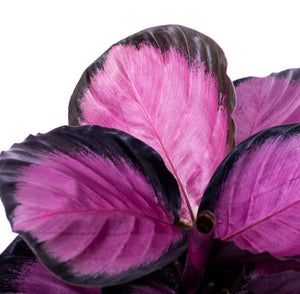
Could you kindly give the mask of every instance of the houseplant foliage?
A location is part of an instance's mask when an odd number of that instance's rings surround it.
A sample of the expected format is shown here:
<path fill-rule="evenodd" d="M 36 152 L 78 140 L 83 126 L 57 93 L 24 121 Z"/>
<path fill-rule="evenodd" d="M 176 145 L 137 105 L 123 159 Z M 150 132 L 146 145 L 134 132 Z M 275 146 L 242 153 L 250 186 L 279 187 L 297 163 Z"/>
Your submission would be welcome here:
<path fill-rule="evenodd" d="M 0 153 L 0 184 L 1 198 L 13 230 L 21 235 L 0 255 L 0 285 L 3 293 L 53 293 L 297 293 L 300 286 L 300 237 L 298 212 L 300 200 L 300 106 L 299 69 L 291 69 L 262 78 L 251 77 L 232 82 L 226 74 L 227 61 L 221 48 L 207 36 L 183 26 L 169 25 L 147 29 L 116 43 L 86 69 L 75 89 L 69 103 L 69 126 L 59 127 L 45 134 L 31 135 L 23 142 L 12 146 L 10 150 Z"/>

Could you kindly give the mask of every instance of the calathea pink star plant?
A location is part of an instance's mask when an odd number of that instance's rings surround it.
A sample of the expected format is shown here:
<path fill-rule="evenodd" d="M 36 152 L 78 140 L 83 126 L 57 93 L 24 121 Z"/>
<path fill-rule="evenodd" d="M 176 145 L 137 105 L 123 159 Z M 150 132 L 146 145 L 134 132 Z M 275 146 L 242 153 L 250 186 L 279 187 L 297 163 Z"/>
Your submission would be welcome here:
<path fill-rule="evenodd" d="M 2 293 L 198 293 L 296 293 L 300 288 L 300 123 L 300 70 L 292 69 L 263 78 L 250 77 L 232 83 L 226 73 L 227 62 L 221 48 L 207 36 L 182 26 L 168 25 L 144 30 L 113 45 L 84 72 L 71 97 L 69 107 L 69 126 L 60 127 L 45 134 L 31 135 L 22 143 L 13 145 L 10 150 L 0 153 L 0 184 L 1 198 L 13 230 L 21 235 L 1 254 L 0 267 Z"/>

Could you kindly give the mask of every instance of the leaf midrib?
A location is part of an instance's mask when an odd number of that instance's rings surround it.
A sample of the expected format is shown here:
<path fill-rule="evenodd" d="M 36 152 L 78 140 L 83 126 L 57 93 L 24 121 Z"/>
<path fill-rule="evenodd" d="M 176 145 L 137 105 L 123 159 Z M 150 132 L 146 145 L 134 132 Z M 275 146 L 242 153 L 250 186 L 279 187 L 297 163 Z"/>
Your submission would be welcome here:
<path fill-rule="evenodd" d="M 157 140 L 164 153 L 165 157 L 167 160 L 171 169 L 171 172 L 175 178 L 180 190 L 187 207 L 189 212 L 192 223 L 196 222 L 195 221 L 192 209 L 187 195 L 178 175 L 171 159 L 163 143 L 161 138 L 158 134 L 156 127 L 154 126 L 152 122 L 151 117 L 142 102 L 141 96 L 139 94 L 135 86 L 132 82 L 125 68 L 124 67 L 122 62 L 119 63 L 122 64 L 122 69 L 134 92 L 137 99 L 137 103 L 141 106 L 142 112 L 144 113 L 146 120 L 155 134 L 155 138 L 157 138 Z"/>

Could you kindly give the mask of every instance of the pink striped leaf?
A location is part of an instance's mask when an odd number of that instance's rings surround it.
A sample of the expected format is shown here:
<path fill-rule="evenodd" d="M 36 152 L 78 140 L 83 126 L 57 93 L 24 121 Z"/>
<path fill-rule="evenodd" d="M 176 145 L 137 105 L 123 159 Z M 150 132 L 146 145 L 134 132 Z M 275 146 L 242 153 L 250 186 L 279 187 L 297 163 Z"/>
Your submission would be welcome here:
<path fill-rule="evenodd" d="M 247 139 L 232 150 L 216 171 L 204 194 L 199 210 L 209 210 L 215 213 L 216 220 L 215 233 L 214 237 L 226 241 L 232 241 L 239 247 L 256 254 L 266 252 L 276 257 L 281 258 L 300 255 L 300 216 L 298 212 L 300 208 L 300 124 L 290 124 L 271 128 L 263 131 Z"/>
<path fill-rule="evenodd" d="M 177 226 L 180 214 L 180 196 L 177 184 L 174 178 L 165 167 L 161 158 L 151 147 L 121 131 L 94 126 L 83 126 L 79 127 L 60 127 L 48 133 L 28 137 L 23 143 L 13 145 L 10 150 L 2 153 L 0 159 L 0 188 L 7 215 L 14 231 L 22 235 L 43 263 L 58 276 L 68 282 L 81 285 L 102 286 L 125 282 L 137 278 L 155 270 L 171 262 L 187 248 L 187 232 Z"/>
<path fill-rule="evenodd" d="M 71 125 L 84 125 L 93 124 L 122 130 L 143 141 L 157 151 L 162 157 L 167 168 L 177 180 L 182 198 L 181 221 L 191 228 L 193 225 L 203 192 L 217 166 L 233 147 L 234 127 L 231 117 L 231 113 L 235 104 L 235 98 L 232 83 L 226 73 L 227 64 L 223 51 L 213 40 L 198 32 L 185 27 L 174 25 L 168 25 L 144 30 L 117 43 L 110 48 L 84 72 L 70 100 L 69 109 L 69 121 Z"/>
<path fill-rule="evenodd" d="M 11 293 L 50 294 L 97 294 L 101 294 L 101 288 L 97 287 L 84 287 L 72 285 L 64 282 L 52 274 L 36 257 L 32 252 L 24 241 L 18 236 L 0 256 L 0 293 Z"/>
<path fill-rule="evenodd" d="M 234 81 L 237 99 L 237 104 L 232 116 L 236 124 L 236 140 L 237 144 L 254 134 L 264 129 L 278 125 L 296 123 L 300 123 L 300 68 L 295 69 L 291 69 L 281 72 L 272 74 L 264 78 L 254 77 L 245 78 Z"/>

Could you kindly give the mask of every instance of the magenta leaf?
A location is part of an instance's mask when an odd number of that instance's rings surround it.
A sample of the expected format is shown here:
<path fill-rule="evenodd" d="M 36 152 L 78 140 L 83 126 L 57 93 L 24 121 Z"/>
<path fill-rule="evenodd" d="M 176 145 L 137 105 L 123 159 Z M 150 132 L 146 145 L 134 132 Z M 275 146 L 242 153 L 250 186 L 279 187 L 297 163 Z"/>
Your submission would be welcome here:
<path fill-rule="evenodd" d="M 300 124 L 293 124 L 270 128 L 259 133 L 244 141 L 236 147 L 232 151 L 221 164 L 216 171 L 204 194 L 199 210 L 209 210 L 215 213 L 216 220 L 215 233 L 214 237 L 226 241 L 232 241 L 239 247 L 256 254 L 267 252 L 278 258 L 283 258 L 300 254 L 300 236 L 299 232 L 300 222 L 300 217 L 299 213 L 300 205 Z"/>
<path fill-rule="evenodd" d="M 35 256 L 24 241 L 18 236 L 0 256 L 0 293 L 11 293 L 50 294 L 97 294 L 101 294 L 101 288 L 97 287 L 84 287 L 67 284 L 52 274 Z"/>
<path fill-rule="evenodd" d="M 232 116 L 236 124 L 236 140 L 237 144 L 254 134 L 264 129 L 278 125 L 296 123 L 300 123 L 300 69 L 290 69 L 282 72 L 274 73 L 264 78 L 254 77 L 250 77 L 234 81 L 237 99 L 237 104 Z"/>
<path fill-rule="evenodd" d="M 226 73 L 227 62 L 222 50 L 213 40 L 198 32 L 185 27 L 174 25 L 168 25 L 144 30 L 115 44 L 90 66 L 83 74 L 71 98 L 69 106 L 69 121 L 71 125 L 80 125 L 93 124 L 122 130 L 143 141 L 157 151 L 163 159 L 166 166 L 176 179 L 178 183 L 182 199 L 181 210 L 181 221 L 192 228 L 203 192 L 217 166 L 233 147 L 234 125 L 230 116 L 235 104 L 235 98 L 232 83 Z"/>
<path fill-rule="evenodd" d="M 62 127 L 45 134 L 30 136 L 22 143 L 13 145 L 10 150 L 1 154 L 0 188 L 4 205 L 13 230 L 23 236 L 43 263 L 58 276 L 68 282 L 82 285 L 103 286 L 130 281 L 166 265 L 182 254 L 187 247 L 188 232 L 176 226 L 180 215 L 180 196 L 176 181 L 166 168 L 161 158 L 151 147 L 121 131 L 94 126 Z"/>
<path fill-rule="evenodd" d="M 184 293 L 181 281 L 181 275 L 178 268 L 176 265 L 177 262 L 173 262 L 173 263 L 167 266 L 141 278 L 127 283 L 115 286 L 103 288 L 102 293 L 100 294 L 142 294 L 182 294 Z"/>
<path fill-rule="evenodd" d="M 286 271 L 284 272 L 267 276 L 260 276 L 255 278 L 251 280 L 244 286 L 243 286 L 242 290 L 237 293 L 239 294 L 272 294 L 276 293 L 285 294 L 298 294 L 300 287 L 300 272 L 292 271 Z"/>

